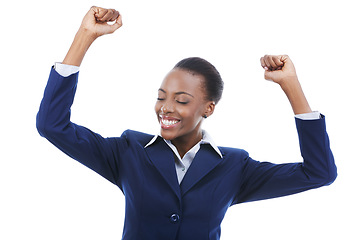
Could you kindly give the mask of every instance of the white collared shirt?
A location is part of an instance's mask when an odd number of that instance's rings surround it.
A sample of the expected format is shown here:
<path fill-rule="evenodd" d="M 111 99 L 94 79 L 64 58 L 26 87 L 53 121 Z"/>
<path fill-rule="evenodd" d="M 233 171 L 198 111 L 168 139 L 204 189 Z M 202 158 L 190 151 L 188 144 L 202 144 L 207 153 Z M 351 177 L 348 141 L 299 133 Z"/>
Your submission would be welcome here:
<path fill-rule="evenodd" d="M 167 145 L 171 148 L 173 152 L 176 157 L 175 160 L 175 166 L 177 174 L 179 184 L 180 184 L 189 168 L 192 162 L 200 148 L 201 143 L 202 144 L 209 144 L 217 153 L 222 159 L 224 157 L 223 156 L 221 152 L 217 146 L 208 133 L 204 130 L 202 132 L 203 136 L 201 140 L 195 145 L 181 158 L 176 147 L 172 144 L 170 140 L 167 140 L 163 139 Z M 144 148 L 148 147 L 149 146 L 155 142 L 155 140 L 161 135 L 155 135 L 151 140 Z"/>

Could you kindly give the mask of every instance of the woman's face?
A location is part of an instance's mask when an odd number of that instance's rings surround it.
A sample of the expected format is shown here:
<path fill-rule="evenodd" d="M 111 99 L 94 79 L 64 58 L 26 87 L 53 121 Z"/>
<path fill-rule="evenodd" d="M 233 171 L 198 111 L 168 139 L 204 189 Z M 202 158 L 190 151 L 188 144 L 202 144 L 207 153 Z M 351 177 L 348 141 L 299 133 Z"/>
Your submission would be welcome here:
<path fill-rule="evenodd" d="M 201 140 L 201 123 L 204 115 L 210 116 L 214 109 L 215 104 L 211 101 L 206 100 L 205 90 L 203 86 L 203 77 L 197 74 L 195 75 L 185 70 L 175 68 L 167 74 L 158 91 L 158 99 L 155 106 L 155 111 L 161 127 L 161 135 L 164 139 L 171 140 Z"/>

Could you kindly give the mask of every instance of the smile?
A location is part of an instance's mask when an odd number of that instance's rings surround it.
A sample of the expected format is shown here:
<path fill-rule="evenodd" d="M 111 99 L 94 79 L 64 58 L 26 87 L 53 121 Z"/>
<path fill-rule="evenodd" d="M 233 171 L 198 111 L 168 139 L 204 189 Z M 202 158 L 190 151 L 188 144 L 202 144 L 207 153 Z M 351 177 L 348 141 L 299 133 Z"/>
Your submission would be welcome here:
<path fill-rule="evenodd" d="M 180 121 L 179 119 L 174 118 L 166 116 L 160 115 L 160 122 L 161 128 L 166 129 L 170 129 L 176 127 Z"/>
<path fill-rule="evenodd" d="M 169 126 L 174 125 L 180 121 L 178 120 L 173 120 L 161 119 L 161 124 L 166 125 L 164 126 Z"/>

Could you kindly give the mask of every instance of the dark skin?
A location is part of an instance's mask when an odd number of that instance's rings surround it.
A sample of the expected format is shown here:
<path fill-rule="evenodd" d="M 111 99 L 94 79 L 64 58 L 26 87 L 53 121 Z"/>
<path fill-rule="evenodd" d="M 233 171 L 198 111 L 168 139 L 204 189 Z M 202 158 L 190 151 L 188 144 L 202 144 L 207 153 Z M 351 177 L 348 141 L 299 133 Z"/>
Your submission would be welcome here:
<path fill-rule="evenodd" d="M 203 77 L 180 69 L 173 69 L 165 78 L 162 83 L 159 90 L 159 98 L 155 105 L 155 109 L 161 128 L 161 134 L 164 139 L 171 140 L 176 147 L 181 157 L 197 143 L 201 140 L 202 136 L 201 126 L 204 114 L 208 117 L 212 114 L 215 108 L 215 103 L 207 99 L 205 90 Z M 98 7 L 92 7 L 85 16 L 70 48 L 65 58 L 62 63 L 79 67 L 88 49 L 97 38 L 103 35 L 112 33 L 122 26 L 122 21 L 120 13 L 113 9 L 106 9 Z M 293 110 L 294 114 L 310 113 L 311 109 L 306 99 L 298 80 L 294 65 L 287 55 L 266 55 L 260 59 L 261 65 L 265 70 L 264 75 L 265 79 L 275 82 L 280 86 L 288 98 Z M 108 22 L 114 22 L 114 24 L 108 24 Z"/>
<path fill-rule="evenodd" d="M 201 125 L 204 119 L 204 115 L 209 116 L 214 112 L 215 104 L 213 101 L 207 100 L 206 92 L 204 86 L 204 81 L 203 76 L 191 73 L 185 70 L 179 69 L 173 69 L 164 79 L 158 91 L 158 99 L 155 105 L 155 109 L 161 128 L 161 136 L 165 139 L 170 140 L 176 147 L 181 157 L 202 139 L 202 134 Z M 161 121 L 165 119 L 165 123 Z"/>

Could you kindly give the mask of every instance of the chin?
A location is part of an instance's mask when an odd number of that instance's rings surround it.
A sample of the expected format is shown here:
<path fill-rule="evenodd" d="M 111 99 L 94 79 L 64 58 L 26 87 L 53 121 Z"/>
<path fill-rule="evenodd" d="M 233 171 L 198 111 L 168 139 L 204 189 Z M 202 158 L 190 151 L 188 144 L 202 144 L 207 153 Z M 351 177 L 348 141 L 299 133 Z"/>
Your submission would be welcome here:
<path fill-rule="evenodd" d="M 162 138 L 166 140 L 170 140 L 170 141 L 176 138 L 177 137 L 173 134 L 165 130 L 166 131 L 162 130 L 161 129 L 160 135 L 161 133 Z"/>

